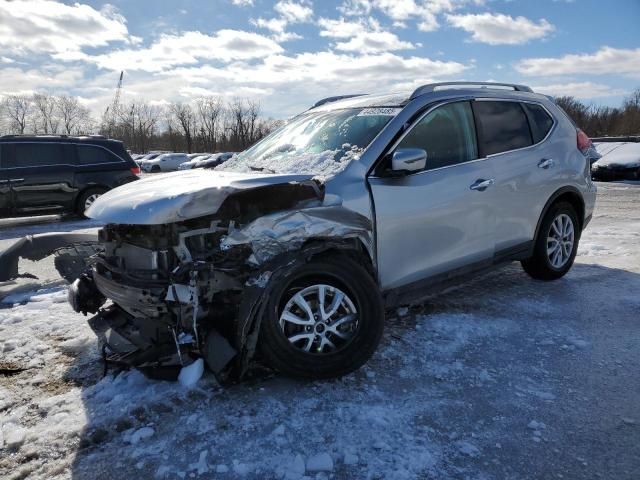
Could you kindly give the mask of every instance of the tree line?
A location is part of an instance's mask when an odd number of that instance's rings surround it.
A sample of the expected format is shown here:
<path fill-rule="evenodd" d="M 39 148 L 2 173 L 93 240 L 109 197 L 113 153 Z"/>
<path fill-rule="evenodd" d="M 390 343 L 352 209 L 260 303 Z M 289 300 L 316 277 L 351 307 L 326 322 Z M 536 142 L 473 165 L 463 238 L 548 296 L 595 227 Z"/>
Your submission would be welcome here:
<path fill-rule="evenodd" d="M 640 135 L 640 87 L 624 99 L 620 107 L 599 106 L 594 104 L 586 105 L 574 97 L 570 96 L 556 97 L 555 100 L 584 132 L 591 137 L 616 136 Z"/>
<path fill-rule="evenodd" d="M 187 103 L 178 102 L 160 105 L 141 100 L 133 100 L 107 109 L 99 120 L 92 117 L 90 110 L 75 97 L 42 93 L 30 95 L 7 95 L 0 100 L 0 134 L 25 134 L 80 135 L 99 134 L 122 141 L 129 150 L 136 153 L 145 153 L 152 150 L 199 152 L 242 151 L 278 127 L 283 122 L 264 117 L 258 102 L 240 97 L 229 100 L 214 96 L 202 97 Z"/>

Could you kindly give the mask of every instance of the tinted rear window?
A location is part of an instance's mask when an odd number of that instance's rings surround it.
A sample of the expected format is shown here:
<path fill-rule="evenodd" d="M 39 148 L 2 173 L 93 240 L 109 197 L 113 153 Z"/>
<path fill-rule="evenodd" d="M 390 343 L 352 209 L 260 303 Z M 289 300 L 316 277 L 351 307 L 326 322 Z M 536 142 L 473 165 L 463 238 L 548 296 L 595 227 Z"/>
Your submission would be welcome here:
<path fill-rule="evenodd" d="M 537 143 L 544 139 L 553 126 L 553 119 L 541 105 L 524 103 L 523 105 L 529 115 L 530 125 L 534 143 Z"/>
<path fill-rule="evenodd" d="M 105 149 L 100 147 L 84 145 L 77 145 L 77 153 L 78 163 L 81 165 L 97 164 L 101 163 L 116 162 L 120 160 Z"/>
<path fill-rule="evenodd" d="M 527 119 L 521 104 L 517 102 L 505 101 L 475 101 L 473 105 L 479 132 L 481 153 L 485 156 L 525 147 L 532 145 L 532 138 Z"/>
<path fill-rule="evenodd" d="M 35 166 L 58 165 L 72 162 L 64 158 L 64 149 L 62 144 L 48 143 L 14 143 L 14 154 L 12 159 L 10 155 L 6 158 L 3 167 L 24 167 Z"/>

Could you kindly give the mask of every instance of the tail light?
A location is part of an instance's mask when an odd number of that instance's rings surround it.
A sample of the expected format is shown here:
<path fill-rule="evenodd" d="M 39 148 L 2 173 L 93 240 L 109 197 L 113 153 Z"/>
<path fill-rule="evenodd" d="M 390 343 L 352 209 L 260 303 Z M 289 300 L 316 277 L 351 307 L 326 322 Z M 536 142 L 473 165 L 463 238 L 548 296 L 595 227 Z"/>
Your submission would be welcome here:
<path fill-rule="evenodd" d="M 132 174 L 139 175 L 141 172 L 141 170 L 139 166 L 135 166 L 137 167 L 132 167 L 130 170 Z"/>
<path fill-rule="evenodd" d="M 591 140 L 581 129 L 577 128 L 577 147 L 582 153 L 586 153 L 591 146 L 592 145 L 592 141 Z"/>

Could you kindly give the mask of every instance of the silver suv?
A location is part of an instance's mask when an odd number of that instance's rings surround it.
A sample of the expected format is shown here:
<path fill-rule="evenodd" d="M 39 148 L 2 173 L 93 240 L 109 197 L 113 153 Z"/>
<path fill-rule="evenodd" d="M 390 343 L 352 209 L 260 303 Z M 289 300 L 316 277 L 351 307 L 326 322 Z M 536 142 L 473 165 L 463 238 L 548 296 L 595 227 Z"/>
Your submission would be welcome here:
<path fill-rule="evenodd" d="M 103 251 L 92 259 L 92 266 L 73 283 L 68 298 L 76 311 L 95 314 L 89 322 L 105 345 L 108 360 L 142 368 L 179 367 L 201 357 L 220 379 L 240 379 L 257 360 L 289 375 L 320 378 L 343 375 L 362 366 L 374 352 L 382 335 L 385 308 L 416 302 L 440 286 L 505 262 L 518 261 L 534 279 L 551 280 L 561 277 L 572 267 L 581 233 L 591 218 L 596 194 L 585 153 L 591 142 L 552 100 L 518 84 L 428 84 L 408 94 L 339 96 L 322 100 L 261 141 L 215 169 L 154 176 L 110 191 L 95 202 L 86 215 L 107 224 L 99 233 Z"/>

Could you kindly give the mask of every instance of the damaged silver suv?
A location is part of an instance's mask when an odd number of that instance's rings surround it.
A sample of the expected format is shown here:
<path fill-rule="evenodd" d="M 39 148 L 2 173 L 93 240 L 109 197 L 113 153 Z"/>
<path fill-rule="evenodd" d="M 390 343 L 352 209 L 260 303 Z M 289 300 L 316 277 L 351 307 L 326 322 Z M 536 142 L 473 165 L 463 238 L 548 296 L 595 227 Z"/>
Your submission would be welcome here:
<path fill-rule="evenodd" d="M 362 366 L 375 351 L 383 330 L 385 308 L 415 302 L 463 275 L 517 259 L 534 279 L 553 280 L 563 276 L 572 266 L 581 233 L 591 218 L 596 194 L 585 153 L 589 140 L 551 99 L 520 85 L 447 83 L 426 85 L 409 94 L 345 96 L 322 100 L 249 149 L 211 171 L 190 171 L 156 176 L 115 189 L 98 199 L 85 214 L 106 224 L 99 234 L 102 251 L 91 259 L 91 266 L 72 284 L 68 296 L 75 311 L 96 314 L 88 321 L 103 342 L 108 361 L 144 368 L 185 365 L 200 356 L 221 379 L 241 378 L 256 359 L 288 375 L 321 378 L 343 375 Z"/>

